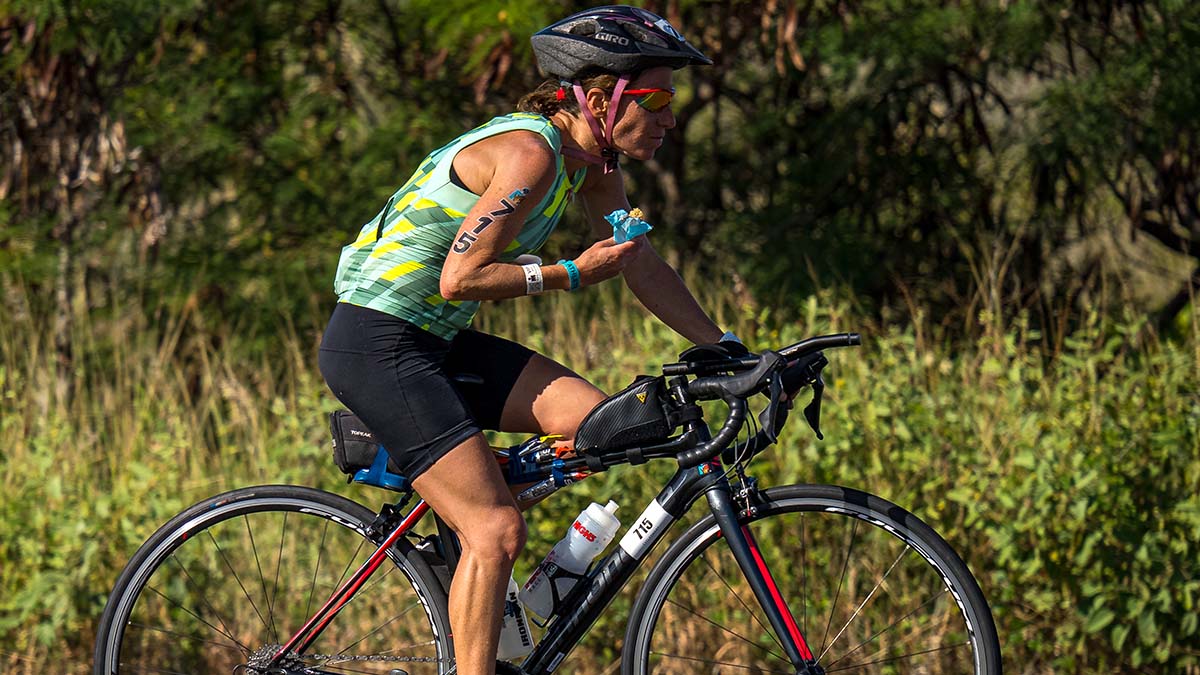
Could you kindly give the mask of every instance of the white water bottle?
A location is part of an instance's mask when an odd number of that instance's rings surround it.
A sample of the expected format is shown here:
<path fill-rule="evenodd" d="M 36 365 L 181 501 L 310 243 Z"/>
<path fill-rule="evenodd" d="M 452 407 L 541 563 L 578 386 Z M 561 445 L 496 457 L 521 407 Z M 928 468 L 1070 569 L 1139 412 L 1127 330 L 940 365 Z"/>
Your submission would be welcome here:
<path fill-rule="evenodd" d="M 499 660 L 513 660 L 526 655 L 532 651 L 534 644 L 525 613 L 518 596 L 518 587 L 511 575 L 506 593 L 497 656 Z"/>
<path fill-rule="evenodd" d="M 619 507 L 614 501 L 610 501 L 603 507 L 596 503 L 590 504 L 573 523 L 564 538 L 559 541 L 531 575 L 521 591 L 520 599 L 531 612 L 545 619 L 556 613 L 559 604 L 567 595 L 592 561 L 605 549 L 615 536 L 621 524 L 614 514 Z"/>

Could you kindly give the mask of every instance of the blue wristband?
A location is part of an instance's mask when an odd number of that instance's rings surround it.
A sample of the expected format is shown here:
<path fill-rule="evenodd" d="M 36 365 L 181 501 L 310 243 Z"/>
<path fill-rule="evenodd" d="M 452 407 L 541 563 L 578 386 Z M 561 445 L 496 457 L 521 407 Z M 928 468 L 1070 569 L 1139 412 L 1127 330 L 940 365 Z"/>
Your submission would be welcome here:
<path fill-rule="evenodd" d="M 581 276 L 579 270 L 574 261 L 570 260 L 560 260 L 556 263 L 566 268 L 569 278 L 570 284 L 569 291 L 575 291 L 581 286 Z"/>

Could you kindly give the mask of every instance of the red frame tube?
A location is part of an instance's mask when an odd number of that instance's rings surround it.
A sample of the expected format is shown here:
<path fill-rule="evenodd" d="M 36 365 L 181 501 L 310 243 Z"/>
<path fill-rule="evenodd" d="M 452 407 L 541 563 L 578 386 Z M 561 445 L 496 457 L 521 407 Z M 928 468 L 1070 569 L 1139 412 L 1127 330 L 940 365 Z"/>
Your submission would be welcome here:
<path fill-rule="evenodd" d="M 775 604 L 782 616 L 790 634 L 802 656 L 805 660 L 810 662 L 814 659 L 812 653 L 794 619 L 792 612 L 783 598 L 774 580 L 761 555 L 755 539 L 747 526 L 743 525 L 742 530 L 746 538 L 751 553 L 759 570 L 762 574 Z"/>
<path fill-rule="evenodd" d="M 283 656 L 293 652 L 303 654 L 339 612 L 378 568 L 386 556 L 386 552 L 398 539 L 409 531 L 428 511 L 429 507 L 424 500 L 420 500 L 398 526 L 384 541 L 371 556 L 331 597 L 321 608 L 273 657 L 271 665 L 276 665 Z"/>

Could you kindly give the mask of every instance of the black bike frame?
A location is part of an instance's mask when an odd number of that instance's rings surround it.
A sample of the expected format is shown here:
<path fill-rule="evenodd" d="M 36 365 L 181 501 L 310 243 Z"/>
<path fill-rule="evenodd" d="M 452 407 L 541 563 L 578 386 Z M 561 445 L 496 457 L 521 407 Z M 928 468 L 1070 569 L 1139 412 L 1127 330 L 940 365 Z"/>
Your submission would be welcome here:
<path fill-rule="evenodd" d="M 786 654 L 799 675 L 814 675 L 818 673 L 810 650 L 761 556 L 749 530 L 741 525 L 731 486 L 722 463 L 716 459 L 696 467 L 680 468 L 656 497 L 633 522 L 616 548 L 595 565 L 582 581 L 576 585 L 562 603 L 564 610 L 547 625 L 545 634 L 521 666 L 530 675 L 548 675 L 554 672 L 630 579 L 649 553 L 700 496 L 705 495 L 721 531 Z M 409 531 L 429 509 L 424 501 L 419 501 L 402 521 L 385 538 L 374 554 L 339 588 L 325 605 L 275 654 L 277 662 L 289 653 L 303 653 L 378 568 L 390 546 Z M 700 444 L 710 440 L 709 430 L 702 422 L 687 422 L 688 430 Z"/>
<path fill-rule="evenodd" d="M 564 611 L 547 626 L 546 633 L 521 666 L 530 675 L 550 675 L 586 633 L 628 581 L 645 558 L 676 521 L 680 519 L 696 499 L 705 494 L 722 533 L 797 673 L 805 675 L 815 674 L 813 657 L 757 549 L 749 530 L 738 523 L 738 510 L 733 498 L 731 485 L 720 462 L 715 460 L 695 468 L 680 469 L 655 499 L 632 524 L 617 548 L 597 564 L 584 580 L 577 585 L 563 602 Z"/>

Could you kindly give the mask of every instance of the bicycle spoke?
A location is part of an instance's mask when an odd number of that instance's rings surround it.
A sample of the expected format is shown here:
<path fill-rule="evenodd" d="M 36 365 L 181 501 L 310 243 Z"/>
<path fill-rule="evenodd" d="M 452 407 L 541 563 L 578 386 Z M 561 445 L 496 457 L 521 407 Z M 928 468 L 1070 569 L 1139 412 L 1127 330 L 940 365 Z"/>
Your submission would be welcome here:
<path fill-rule="evenodd" d="M 875 640 L 875 638 L 901 623 L 935 601 L 948 591 L 944 588 L 941 592 L 927 600 L 919 606 L 887 626 L 872 635 L 849 651 L 828 664 L 826 667 L 831 667 L 837 663 L 853 654 L 866 645 Z"/>
<path fill-rule="evenodd" d="M 821 642 L 821 653 L 824 653 L 825 643 L 830 628 L 832 624 L 833 616 L 836 611 L 837 603 L 840 598 L 840 593 L 849 567 L 849 563 L 854 547 L 858 524 L 858 519 L 852 519 L 853 524 L 852 526 L 842 572 L 834 598 L 830 608 L 830 612 L 826 628 L 823 634 Z"/>
<path fill-rule="evenodd" d="M 223 550 L 217 542 L 210 531 L 206 529 L 206 533 L 213 544 L 216 550 L 224 562 L 248 601 L 265 628 L 271 630 L 269 626 L 243 584 L 240 577 L 233 568 Z"/>
<path fill-rule="evenodd" d="M 819 662 L 837 642 L 849 626 L 874 596 L 878 590 L 890 575 L 900 561 L 911 548 L 907 543 L 904 548 L 867 596 L 858 606 L 850 617 L 841 628 L 835 638 L 824 649 L 817 658 Z"/>
<path fill-rule="evenodd" d="M 715 568 L 708 559 L 707 552 L 700 557 L 705 564 L 727 589 L 732 597 L 736 599 L 759 626 L 775 643 L 780 649 L 784 649 L 772 630 L 767 627 L 759 618 L 748 603 L 741 597 Z"/>
<path fill-rule="evenodd" d="M 827 669 L 826 673 L 838 672 L 842 672 L 879 664 L 891 662 L 931 653 L 961 648 L 970 644 L 967 640 L 963 642 L 953 645 L 939 647 L 894 657 L 887 658 L 835 669 Z"/>
<path fill-rule="evenodd" d="M 330 521 L 326 520 L 323 527 L 320 546 L 318 547 L 316 564 L 314 570 L 304 614 L 305 618 L 311 616 L 311 604 L 322 559 L 327 535 L 330 524 Z"/>
<path fill-rule="evenodd" d="M 101 622 L 103 635 L 98 641 L 97 670 L 130 675 L 242 674 L 253 659 L 267 660 L 289 629 L 294 629 L 324 602 L 328 590 L 344 587 L 378 545 L 365 534 L 371 511 L 333 494 L 296 486 L 260 486 L 233 491 L 195 505 L 152 538 L 146 548 L 172 546 L 162 556 L 134 558 L 125 577 L 133 580 L 115 589 Z M 322 628 L 318 641 L 289 657 L 289 669 L 333 675 L 377 675 L 406 668 L 403 663 L 420 662 L 414 669 L 433 675 L 445 649 L 449 632 L 442 588 L 402 541 L 384 563 L 338 606 L 341 614 Z"/>
<path fill-rule="evenodd" d="M 249 655 L 252 651 L 230 634 L 224 632 L 205 620 L 194 612 L 173 599 L 167 596 L 153 586 L 147 586 L 147 589 L 161 597 L 169 603 L 177 607 L 211 628 L 218 633 L 228 638 L 236 644 L 244 654 Z"/>
<path fill-rule="evenodd" d="M 394 564 L 391 566 L 377 578 L 373 579 L 371 583 L 360 589 L 346 602 L 344 606 L 348 606 L 361 597 L 371 597 L 368 591 L 384 582 L 389 575 L 397 569 Z"/>
<path fill-rule="evenodd" d="M 935 623 L 931 623 L 924 627 L 919 633 L 906 635 L 896 642 L 896 647 L 903 645 L 910 645 L 920 637 L 931 634 L 936 635 L 937 632 L 945 628 L 951 624 L 951 618 L 946 617 Z M 886 648 L 881 648 L 864 657 L 870 659 L 886 651 Z M 937 649 L 917 652 L 915 654 L 927 653 L 929 651 L 937 651 Z M 845 656 L 838 658 L 839 661 L 845 658 Z M 901 658 L 899 657 L 888 657 L 891 658 Z"/>
<path fill-rule="evenodd" d="M 275 575 L 272 586 L 272 592 L 268 602 L 269 613 L 273 616 L 275 601 L 279 587 L 278 584 L 284 547 L 284 543 L 286 538 L 288 513 L 284 511 L 283 518 L 283 522 L 281 527 L 279 551 L 278 550 Z"/>
<path fill-rule="evenodd" d="M 194 641 L 212 645 L 219 648 L 237 652 L 244 653 L 242 649 L 238 646 L 221 643 L 216 641 L 195 636 L 188 635 L 184 633 L 151 626 L 135 622 L 130 622 L 127 626 L 134 627 L 153 632 L 161 633 L 186 640 Z"/>
<path fill-rule="evenodd" d="M 194 675 L 191 673 L 183 673 L 183 672 L 143 666 L 132 665 L 121 662 L 120 665 L 123 670 L 131 669 L 137 671 L 153 673 L 161 673 L 167 675 Z"/>
<path fill-rule="evenodd" d="M 345 652 L 401 617 L 407 614 L 414 608 L 422 606 L 418 599 L 392 618 L 386 621 L 381 625 L 370 631 L 354 642 L 350 645 L 338 651 L 339 655 Z M 393 565 L 385 572 L 365 587 L 356 592 L 343 606 L 343 610 L 361 597 L 371 597 L 370 590 L 384 582 L 388 576 L 398 569 Z"/>
<path fill-rule="evenodd" d="M 205 604 L 213 614 L 221 625 L 223 630 L 219 629 L 204 622 L 218 632 L 236 643 L 242 648 L 247 655 L 251 653 L 251 650 L 235 638 L 221 614 L 213 607 L 206 594 L 199 590 L 197 584 L 184 564 L 183 564 L 174 553 L 169 558 L 177 565 L 184 574 L 187 585 L 203 600 Z M 181 606 L 181 609 L 187 610 Z"/>
<path fill-rule="evenodd" d="M 260 558 L 257 552 L 257 548 L 255 540 L 248 516 L 244 514 L 243 519 L 252 548 L 252 552 L 256 565 L 263 594 L 263 598 L 268 604 L 268 629 L 271 633 L 273 641 L 279 642 L 278 634 L 275 628 L 273 616 L 270 605 L 270 596 L 267 592 L 265 581 Z"/>
<path fill-rule="evenodd" d="M 654 651 L 649 654 L 668 658 L 700 663 L 716 666 L 721 666 L 767 673 L 777 673 L 781 675 L 794 675 L 795 670 L 791 669 L 783 671 L 773 670 L 764 670 L 760 667 L 756 666 L 751 666 L 706 659 Z"/>
<path fill-rule="evenodd" d="M 786 663 L 789 662 L 787 658 L 763 646 L 727 627 L 717 623 L 711 619 L 700 614 L 694 610 L 685 606 L 674 600 L 668 599 L 667 603 L 675 606 L 696 616 L 702 620 L 727 633 Z"/>
<path fill-rule="evenodd" d="M 811 650 L 810 659 L 826 673 L 904 673 L 994 675 L 999 669 L 999 649 L 987 606 L 970 571 L 935 533 L 902 508 L 871 495 L 838 486 L 798 485 L 771 489 L 760 494 L 760 506 L 753 517 L 739 517 L 740 523 L 749 523 L 764 547 L 759 562 L 777 575 L 767 589 L 780 608 L 801 606 L 796 616 L 783 619 Z M 635 605 L 625 649 L 635 675 L 795 673 L 804 668 L 782 655 L 792 653 L 776 646 L 787 637 L 769 630 L 765 613 L 771 605 L 755 603 L 730 560 L 726 543 L 713 535 L 712 520 L 704 521 L 671 547 L 648 577 L 647 588 Z"/>
<path fill-rule="evenodd" d="M 344 654 L 351 649 L 389 625 L 400 619 L 407 614 L 414 608 L 420 605 L 416 602 L 379 626 L 364 635 L 354 642 L 347 646 L 338 650 L 337 654 Z"/>
<path fill-rule="evenodd" d="M 802 625 L 803 635 L 808 636 L 807 621 L 807 601 L 808 597 L 807 584 L 807 557 L 808 543 L 806 527 L 806 514 L 800 513 L 801 535 L 802 580 L 802 606 L 803 614 Z"/>
<path fill-rule="evenodd" d="M 365 542 L 365 540 L 360 540 L 353 554 L 348 558 L 347 563 L 336 584 L 334 584 L 333 589 L 341 588 L 343 582 L 350 569 L 353 565 L 355 560 L 357 560 L 360 553 Z"/>

